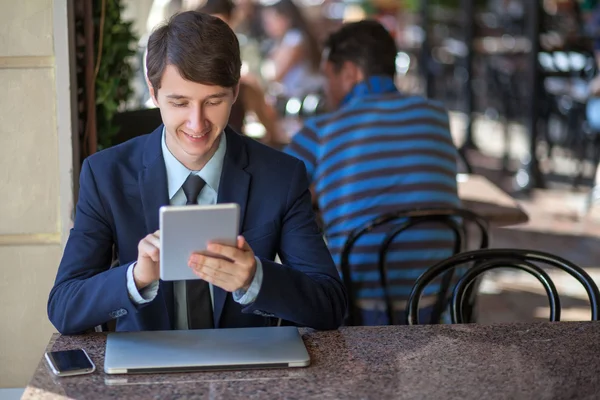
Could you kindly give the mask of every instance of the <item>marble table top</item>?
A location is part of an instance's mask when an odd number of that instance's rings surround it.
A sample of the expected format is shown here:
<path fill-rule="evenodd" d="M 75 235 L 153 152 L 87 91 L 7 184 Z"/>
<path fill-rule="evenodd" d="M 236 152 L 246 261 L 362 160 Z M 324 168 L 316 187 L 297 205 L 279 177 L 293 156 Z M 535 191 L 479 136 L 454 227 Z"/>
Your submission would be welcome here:
<path fill-rule="evenodd" d="M 89 375 L 60 378 L 54 377 L 42 359 L 24 394 L 22 399 L 53 398 L 94 399 L 109 398 L 145 399 L 194 398 L 227 399 L 233 398 L 248 399 L 474 399 L 600 399 L 600 322 L 572 322 L 544 323 L 531 324 L 386 326 L 380 327 L 345 327 L 335 331 L 300 330 L 311 357 L 311 366 L 304 368 L 264 370 L 132 375 L 106 375 L 103 370 L 106 333 L 75 336 L 53 335 L 47 350 L 62 350 L 84 347 L 97 366 L 97 371 Z"/>

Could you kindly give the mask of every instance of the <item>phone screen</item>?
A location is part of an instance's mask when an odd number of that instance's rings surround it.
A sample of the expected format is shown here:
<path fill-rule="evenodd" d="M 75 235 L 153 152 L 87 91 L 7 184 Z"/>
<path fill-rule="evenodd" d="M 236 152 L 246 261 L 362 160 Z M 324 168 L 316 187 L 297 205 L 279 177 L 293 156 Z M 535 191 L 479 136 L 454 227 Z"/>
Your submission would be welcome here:
<path fill-rule="evenodd" d="M 87 356 L 84 350 L 80 349 L 70 350 L 49 352 L 47 353 L 48 361 L 53 365 L 57 372 L 62 374 L 80 371 L 82 372 L 87 371 L 91 372 L 94 368 L 94 366 Z"/>

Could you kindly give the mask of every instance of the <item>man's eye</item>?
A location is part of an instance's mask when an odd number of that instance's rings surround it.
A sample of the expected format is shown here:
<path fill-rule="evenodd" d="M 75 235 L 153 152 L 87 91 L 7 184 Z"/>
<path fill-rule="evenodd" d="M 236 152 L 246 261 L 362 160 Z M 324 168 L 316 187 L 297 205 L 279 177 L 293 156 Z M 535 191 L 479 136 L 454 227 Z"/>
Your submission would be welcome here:
<path fill-rule="evenodd" d="M 188 104 L 186 103 L 170 103 L 175 107 L 184 107 Z"/>
<path fill-rule="evenodd" d="M 212 106 L 216 106 L 222 103 L 222 101 L 218 100 L 220 101 L 217 101 L 207 102 L 207 104 Z"/>

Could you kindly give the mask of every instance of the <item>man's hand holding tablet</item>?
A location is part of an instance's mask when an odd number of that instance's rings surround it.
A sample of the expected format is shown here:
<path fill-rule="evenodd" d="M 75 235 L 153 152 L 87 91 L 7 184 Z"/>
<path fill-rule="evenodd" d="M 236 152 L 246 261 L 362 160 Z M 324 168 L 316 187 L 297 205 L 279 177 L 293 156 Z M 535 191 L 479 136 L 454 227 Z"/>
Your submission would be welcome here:
<path fill-rule="evenodd" d="M 153 233 L 148 235 L 141 240 L 138 245 L 138 257 L 137 262 L 133 270 L 133 275 L 136 287 L 139 291 L 160 278 L 159 264 L 160 256 L 160 231 L 158 230 Z"/>
<path fill-rule="evenodd" d="M 240 289 L 247 290 L 254 278 L 256 270 L 256 260 L 253 251 L 245 240 L 243 236 L 237 236 L 237 247 L 230 246 L 214 243 L 209 243 L 207 247 L 208 253 L 195 253 L 190 256 L 188 265 L 198 277 L 229 292 L 233 292 Z"/>

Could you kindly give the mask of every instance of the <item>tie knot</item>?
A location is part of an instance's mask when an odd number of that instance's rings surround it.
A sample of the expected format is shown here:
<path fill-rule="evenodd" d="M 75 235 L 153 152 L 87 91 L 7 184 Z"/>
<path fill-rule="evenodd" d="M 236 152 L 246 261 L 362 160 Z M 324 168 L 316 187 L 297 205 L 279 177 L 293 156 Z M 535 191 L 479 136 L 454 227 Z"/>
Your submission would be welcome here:
<path fill-rule="evenodd" d="M 205 181 L 200 177 L 198 175 L 190 174 L 186 180 L 183 184 L 182 188 L 187 200 L 186 205 L 197 204 L 197 198 L 205 184 Z"/>

